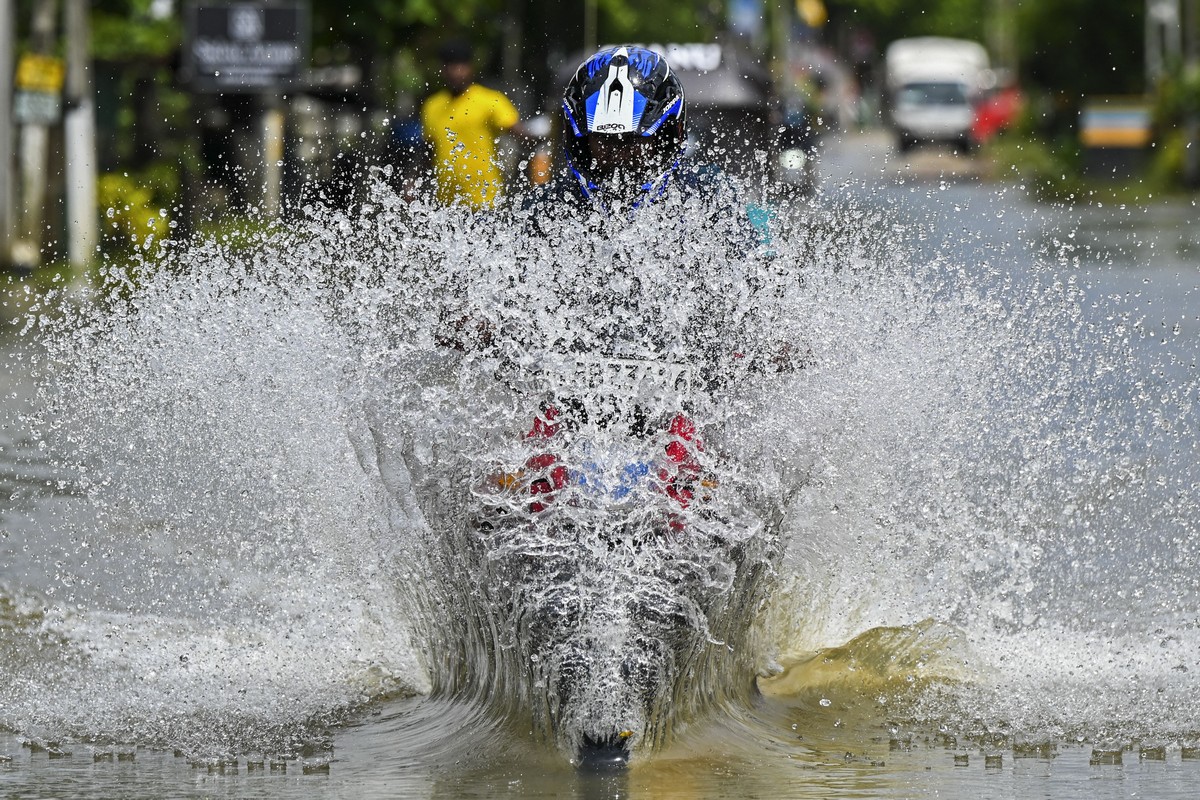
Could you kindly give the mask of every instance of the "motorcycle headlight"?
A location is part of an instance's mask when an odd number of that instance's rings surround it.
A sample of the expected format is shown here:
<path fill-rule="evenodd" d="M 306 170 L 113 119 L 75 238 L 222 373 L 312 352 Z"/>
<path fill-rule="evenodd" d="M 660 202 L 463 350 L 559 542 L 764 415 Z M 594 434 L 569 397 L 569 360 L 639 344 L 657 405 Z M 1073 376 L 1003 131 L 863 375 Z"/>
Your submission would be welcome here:
<path fill-rule="evenodd" d="M 780 165 L 787 170 L 803 170 L 808 159 L 808 155 L 802 148 L 789 148 L 781 152 L 779 156 Z"/>

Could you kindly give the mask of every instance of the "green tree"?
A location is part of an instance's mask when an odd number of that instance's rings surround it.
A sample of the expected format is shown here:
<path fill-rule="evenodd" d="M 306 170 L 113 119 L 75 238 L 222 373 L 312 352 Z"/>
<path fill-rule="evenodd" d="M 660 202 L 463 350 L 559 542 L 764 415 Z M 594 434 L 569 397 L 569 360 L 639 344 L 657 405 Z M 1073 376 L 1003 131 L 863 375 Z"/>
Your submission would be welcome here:
<path fill-rule="evenodd" d="M 1018 69 L 1022 82 L 1060 95 L 1077 98 L 1089 94 L 1112 94 L 1138 92 L 1144 90 L 1143 55 L 1144 0 L 1010 0 L 1006 4 L 995 0 L 826 0 L 835 27 L 871 30 L 881 49 L 894 39 L 925 35 L 953 36 L 987 42 L 995 16 L 1003 5 L 1015 9 Z"/>
<path fill-rule="evenodd" d="M 1018 27 L 1021 73 L 1029 81 L 1044 88 L 1075 98 L 1091 94 L 1115 94 L 1138 93 L 1145 89 L 1144 59 L 1144 34 L 1145 0 L 1043 0 L 1035 3 L 1021 3 L 1018 12 Z"/>
<path fill-rule="evenodd" d="M 709 39 L 724 23 L 724 3 L 699 1 L 688 3 L 647 0 L 598 0 L 598 38 L 600 43 L 624 41 L 659 42 L 683 42 Z"/>
<path fill-rule="evenodd" d="M 883 46 L 893 40 L 907 37 L 936 35 L 981 40 L 985 37 L 985 25 L 993 0 L 830 0 L 826 0 L 833 26 L 869 29 Z"/>

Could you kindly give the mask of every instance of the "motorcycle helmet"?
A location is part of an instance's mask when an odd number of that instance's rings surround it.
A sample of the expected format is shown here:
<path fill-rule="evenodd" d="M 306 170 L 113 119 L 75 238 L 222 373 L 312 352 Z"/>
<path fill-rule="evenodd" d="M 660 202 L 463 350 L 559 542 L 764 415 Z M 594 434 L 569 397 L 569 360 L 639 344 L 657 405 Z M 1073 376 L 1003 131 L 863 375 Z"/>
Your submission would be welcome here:
<path fill-rule="evenodd" d="M 616 175 L 646 191 L 663 186 L 677 164 L 685 143 L 685 102 L 682 84 L 661 54 L 643 47 L 627 45 L 603 49 L 582 63 L 566 86 L 562 106 L 564 119 L 563 136 L 569 164 L 587 197 Z"/>

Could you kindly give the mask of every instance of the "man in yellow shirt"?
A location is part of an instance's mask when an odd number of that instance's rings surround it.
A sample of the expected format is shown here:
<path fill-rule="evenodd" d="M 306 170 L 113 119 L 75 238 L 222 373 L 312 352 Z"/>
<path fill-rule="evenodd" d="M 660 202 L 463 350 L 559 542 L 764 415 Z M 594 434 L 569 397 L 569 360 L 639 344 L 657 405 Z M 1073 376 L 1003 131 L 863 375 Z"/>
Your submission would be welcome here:
<path fill-rule="evenodd" d="M 441 48 L 442 72 L 445 88 L 428 98 L 421 111 L 424 136 L 433 148 L 433 166 L 438 200 L 446 204 L 461 203 L 476 209 L 491 208 L 503 190 L 503 179 L 496 161 L 496 139 L 509 130 L 521 134 L 518 111 L 504 94 L 475 83 L 470 45 L 452 41 Z"/>

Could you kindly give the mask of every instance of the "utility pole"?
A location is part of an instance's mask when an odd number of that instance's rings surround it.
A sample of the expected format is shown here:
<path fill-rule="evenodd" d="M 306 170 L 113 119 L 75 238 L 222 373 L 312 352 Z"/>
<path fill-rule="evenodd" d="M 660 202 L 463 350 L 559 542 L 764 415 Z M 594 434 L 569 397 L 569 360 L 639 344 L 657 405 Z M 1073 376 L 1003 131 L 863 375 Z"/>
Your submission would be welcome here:
<path fill-rule="evenodd" d="M 769 0 L 769 41 L 768 45 L 769 63 L 772 75 L 778 81 L 783 75 L 789 55 L 789 46 L 791 38 L 791 13 L 788 2 L 784 0 Z"/>
<path fill-rule="evenodd" d="M 1180 15 L 1179 0 L 1147 0 L 1145 34 L 1147 90 L 1152 91 L 1163 77 L 1169 67 L 1176 63 L 1182 51 L 1182 27 Z"/>
<path fill-rule="evenodd" d="M 1016 28 L 1017 22 L 1014 4 L 1015 0 L 993 0 L 989 40 L 989 45 L 997 67 L 1001 70 L 1011 86 L 1018 86 L 1018 60 Z"/>
<path fill-rule="evenodd" d="M 590 53 L 595 51 L 597 47 L 597 4 L 598 0 L 584 0 L 584 40 L 583 45 L 585 52 Z"/>
<path fill-rule="evenodd" d="M 517 87 L 521 81 L 521 60 L 523 40 L 523 0 L 508 0 L 503 26 L 502 76 L 506 89 L 511 90 Z"/>
<path fill-rule="evenodd" d="M 268 218 L 278 217 L 282 209 L 283 170 L 285 149 L 286 113 L 281 96 L 274 91 L 263 98 L 263 111 L 261 132 L 263 148 L 263 175 L 264 179 L 261 208 Z"/>
<path fill-rule="evenodd" d="M 1183 173 L 1184 185 L 1194 189 L 1200 187 L 1200 109 L 1193 94 L 1185 111 L 1183 123 L 1185 142 Z M 1196 0 L 1186 0 L 1183 11 L 1184 37 L 1184 80 L 1193 80 L 1200 72 L 1200 2 Z"/>
<path fill-rule="evenodd" d="M 13 106 L 13 66 L 15 62 L 15 0 L 0 0 L 0 111 L 0 183 L 0 268 L 7 265 L 11 258 L 11 242 L 14 225 L 14 184 L 13 175 L 14 163 L 13 154 L 14 132 L 10 110 Z"/>
<path fill-rule="evenodd" d="M 48 187 L 48 163 L 49 125 L 42 121 L 32 121 L 22 124 L 20 147 L 22 186 L 22 216 L 21 235 L 12 246 L 12 260 L 27 268 L 40 264 L 45 207 Z M 38 54 L 46 55 L 52 52 L 55 38 L 55 20 L 57 4 L 55 0 L 39 0 L 33 11 L 32 37 L 32 50 Z"/>
<path fill-rule="evenodd" d="M 89 46 L 89 0 L 65 0 L 66 56 L 64 138 L 66 181 L 66 204 L 68 235 L 68 259 L 73 268 L 82 271 L 92 259 L 98 236 L 98 225 L 96 205 L 96 163 L 94 94 L 90 71 Z"/>

